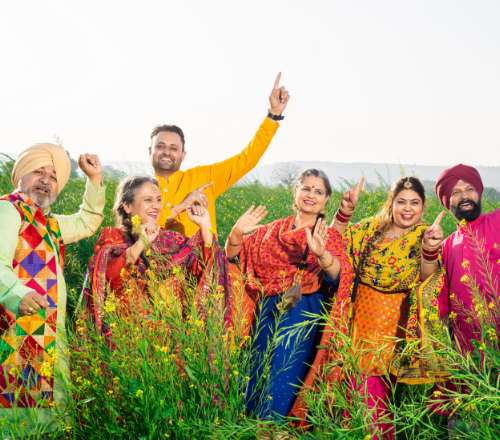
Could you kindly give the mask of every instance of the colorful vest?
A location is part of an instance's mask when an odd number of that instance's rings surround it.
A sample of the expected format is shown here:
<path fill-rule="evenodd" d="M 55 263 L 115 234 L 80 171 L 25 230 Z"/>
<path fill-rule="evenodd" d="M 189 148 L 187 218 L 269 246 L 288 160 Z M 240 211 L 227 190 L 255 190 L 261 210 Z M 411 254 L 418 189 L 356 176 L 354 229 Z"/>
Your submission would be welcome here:
<path fill-rule="evenodd" d="M 54 372 L 58 294 L 57 277 L 57 263 L 63 268 L 64 248 L 58 223 L 56 219 L 50 215 L 44 215 L 41 209 L 36 207 L 24 193 L 13 193 L 0 198 L 12 203 L 21 216 L 21 227 L 19 231 L 19 238 L 12 265 L 14 271 L 23 284 L 46 298 L 50 306 L 46 310 L 41 309 L 37 314 L 22 316 L 10 312 L 0 305 L 0 407 L 48 407 L 53 402 Z"/>

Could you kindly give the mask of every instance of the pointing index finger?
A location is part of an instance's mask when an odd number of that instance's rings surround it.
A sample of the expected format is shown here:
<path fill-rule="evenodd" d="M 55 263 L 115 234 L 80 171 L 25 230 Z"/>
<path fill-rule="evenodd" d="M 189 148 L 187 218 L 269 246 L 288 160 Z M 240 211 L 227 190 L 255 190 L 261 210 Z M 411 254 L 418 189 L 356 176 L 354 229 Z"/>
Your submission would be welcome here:
<path fill-rule="evenodd" d="M 212 186 L 213 184 L 213 182 L 211 181 L 209 182 L 208 182 L 204 184 L 197 188 L 197 191 L 203 191 Z"/>
<path fill-rule="evenodd" d="M 280 88 L 279 87 L 279 85 L 281 77 L 281 72 L 279 72 L 276 77 L 276 79 L 275 79 L 273 88 L 276 89 Z"/>
<path fill-rule="evenodd" d="M 440 223 L 443 217 L 445 216 L 446 212 L 447 211 L 441 211 L 436 218 L 431 227 L 432 227 L 440 225 Z"/>
<path fill-rule="evenodd" d="M 363 175 L 358 182 L 357 186 L 356 187 L 356 191 L 358 194 L 363 191 L 364 186 L 365 182 L 365 178 Z"/>

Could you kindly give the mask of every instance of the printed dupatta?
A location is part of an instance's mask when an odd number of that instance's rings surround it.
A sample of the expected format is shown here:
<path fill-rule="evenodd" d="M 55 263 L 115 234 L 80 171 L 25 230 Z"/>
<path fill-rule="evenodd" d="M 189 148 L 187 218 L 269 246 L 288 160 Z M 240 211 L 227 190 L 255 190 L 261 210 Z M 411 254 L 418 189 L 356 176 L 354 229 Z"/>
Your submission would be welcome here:
<path fill-rule="evenodd" d="M 181 285 L 172 274 L 177 272 L 179 268 L 194 276 L 197 282 L 195 301 L 202 317 L 206 312 L 203 308 L 204 298 L 213 290 L 223 292 L 224 300 L 226 325 L 230 325 L 231 307 L 231 300 L 227 264 L 227 259 L 215 241 L 211 248 L 204 247 L 200 231 L 189 239 L 178 232 L 161 229 L 159 235 L 152 244 L 149 256 L 141 256 L 133 267 L 125 263 L 125 252 L 131 243 L 120 228 L 104 228 L 95 246 L 94 255 L 91 259 L 82 294 L 88 312 L 98 328 L 110 340 L 111 330 L 104 320 L 104 306 L 109 290 L 110 281 L 107 277 L 110 265 L 115 264 L 115 278 L 121 279 L 116 286 L 118 291 L 114 293 L 118 298 L 127 301 L 124 285 L 140 291 L 135 294 L 147 295 L 148 278 L 153 271 L 159 282 L 172 288 L 174 293 L 183 300 L 183 290 Z"/>
<path fill-rule="evenodd" d="M 294 216 L 274 221 L 257 229 L 254 233 L 244 238 L 239 257 L 241 270 L 246 279 L 246 291 L 256 301 L 261 295 L 270 296 L 279 294 L 290 288 L 294 283 L 296 274 L 302 262 L 307 243 L 305 228 L 293 229 Z M 306 266 L 300 277 L 301 290 L 303 294 L 310 294 L 319 290 L 323 276 L 317 258 L 310 252 L 305 261 Z M 340 258 L 342 270 L 346 273 L 352 272 L 343 248 L 342 238 L 334 228 L 329 228 L 326 249 L 333 255 Z"/>
<path fill-rule="evenodd" d="M 443 281 L 443 273 L 441 269 L 423 281 L 420 280 L 421 244 L 423 236 L 428 226 L 423 223 L 416 224 L 404 235 L 389 242 L 381 242 L 380 221 L 376 218 L 370 218 L 348 227 L 345 233 L 348 243 L 348 254 L 354 266 L 359 272 L 358 281 L 386 294 L 401 292 L 408 292 L 409 309 L 404 342 L 391 362 L 391 373 L 397 377 L 398 382 L 413 384 L 432 383 L 440 380 L 448 375 L 440 358 L 434 355 L 433 351 L 445 337 L 445 330 L 438 316 L 438 297 Z"/>
<path fill-rule="evenodd" d="M 48 300 L 49 306 L 35 314 L 22 316 L 11 312 L 0 305 L 0 406 L 7 408 L 18 407 L 30 408 L 49 407 L 54 402 L 54 366 L 56 354 L 58 299 L 57 264 L 63 267 L 64 249 L 58 222 L 52 215 L 45 215 L 24 193 L 16 192 L 0 198 L 12 203 L 21 216 L 21 227 L 19 231 L 19 238 L 12 265 L 14 271 L 23 284 Z"/>

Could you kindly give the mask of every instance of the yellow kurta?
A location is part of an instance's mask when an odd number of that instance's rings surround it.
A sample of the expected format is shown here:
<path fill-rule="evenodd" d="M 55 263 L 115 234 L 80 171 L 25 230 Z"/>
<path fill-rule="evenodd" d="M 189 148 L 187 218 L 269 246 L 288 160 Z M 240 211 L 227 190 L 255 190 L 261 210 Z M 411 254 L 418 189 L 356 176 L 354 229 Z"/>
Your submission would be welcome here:
<path fill-rule="evenodd" d="M 247 173 L 254 168 L 269 145 L 279 126 L 278 123 L 266 117 L 248 146 L 238 154 L 223 161 L 209 165 L 196 167 L 184 171 L 178 170 L 167 178 L 157 176 L 162 194 L 163 206 L 159 218 L 159 224 L 163 226 L 171 214 L 171 208 L 184 200 L 188 194 L 202 185 L 209 182 L 214 184 L 205 191 L 208 202 L 208 208 L 214 231 L 216 230 L 216 219 L 215 202 L 218 197 Z M 195 234 L 198 229 L 197 225 L 190 221 L 186 212 L 183 212 L 173 219 L 178 225 L 177 230 L 189 237 Z"/>

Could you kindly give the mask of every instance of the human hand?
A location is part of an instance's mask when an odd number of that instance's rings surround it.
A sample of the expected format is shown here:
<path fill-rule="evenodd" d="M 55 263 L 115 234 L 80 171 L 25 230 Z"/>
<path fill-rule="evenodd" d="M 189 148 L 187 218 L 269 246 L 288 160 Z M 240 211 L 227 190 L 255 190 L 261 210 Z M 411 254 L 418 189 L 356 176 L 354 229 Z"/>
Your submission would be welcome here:
<path fill-rule="evenodd" d="M 270 108 L 270 112 L 275 115 L 281 115 L 285 109 L 287 105 L 289 98 L 289 93 L 284 86 L 279 85 L 281 77 L 281 72 L 279 72 L 276 78 L 274 83 L 273 88 L 269 97 Z"/>
<path fill-rule="evenodd" d="M 187 210 L 188 218 L 192 221 L 199 226 L 208 230 L 211 229 L 211 221 L 209 213 L 207 208 L 199 204 L 194 204 L 189 208 Z"/>
<path fill-rule="evenodd" d="M 19 304 L 19 314 L 24 316 L 25 315 L 33 315 L 37 313 L 41 308 L 46 309 L 49 305 L 48 301 L 42 296 L 38 292 L 32 291 L 26 294 L 21 300 Z"/>
<path fill-rule="evenodd" d="M 340 210 L 344 214 L 350 216 L 352 215 L 359 199 L 360 194 L 363 190 L 365 181 L 365 177 L 361 177 L 356 186 L 355 186 L 344 193 L 342 199 L 340 203 Z"/>
<path fill-rule="evenodd" d="M 438 215 L 433 223 L 426 231 L 422 239 L 422 248 L 427 251 L 434 251 L 440 248 L 444 239 L 444 234 L 440 223 L 446 212 L 442 210 Z"/>
<path fill-rule="evenodd" d="M 233 232 L 235 232 L 241 236 L 248 234 L 254 231 L 260 227 L 260 222 L 267 216 L 268 212 L 266 207 L 262 205 L 256 207 L 253 205 L 243 214 L 242 214 L 233 227 Z"/>
<path fill-rule="evenodd" d="M 319 218 L 317 222 L 312 233 L 310 228 L 305 228 L 306 237 L 308 246 L 310 250 L 316 257 L 321 258 L 326 250 L 326 244 L 328 237 L 328 228 L 325 221 Z"/>
<path fill-rule="evenodd" d="M 99 159 L 97 155 L 91 154 L 83 154 L 79 156 L 78 164 L 80 168 L 85 175 L 92 181 L 97 184 L 100 184 L 102 181 L 102 166 Z"/>

